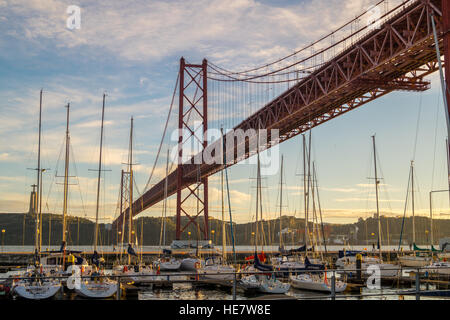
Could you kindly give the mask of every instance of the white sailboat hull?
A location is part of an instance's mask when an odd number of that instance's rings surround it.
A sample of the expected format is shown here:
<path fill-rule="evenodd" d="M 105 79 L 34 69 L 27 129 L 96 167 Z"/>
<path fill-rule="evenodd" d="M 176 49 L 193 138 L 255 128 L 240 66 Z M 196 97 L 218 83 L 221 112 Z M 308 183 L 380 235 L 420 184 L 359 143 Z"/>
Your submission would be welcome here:
<path fill-rule="evenodd" d="M 160 271 L 177 271 L 180 269 L 181 265 L 181 261 L 175 259 L 171 259 L 167 261 L 161 260 L 155 261 L 153 265 L 155 269 L 158 269 L 158 267 Z"/>
<path fill-rule="evenodd" d="M 226 281 L 230 281 L 234 280 L 234 274 L 235 270 L 233 267 L 227 266 L 218 265 L 215 265 L 211 266 L 207 266 L 199 270 L 199 274 L 205 279 L 218 280 Z"/>
<path fill-rule="evenodd" d="M 158 277 L 155 272 L 139 272 L 129 271 L 127 272 L 116 272 L 115 275 L 120 276 L 121 276 L 121 279 L 127 282 L 132 282 L 136 284 L 142 284 L 148 282 L 155 281 Z"/>
<path fill-rule="evenodd" d="M 371 258 L 364 257 L 364 259 L 361 265 L 362 273 L 368 276 L 367 268 L 372 265 L 379 267 L 380 271 L 380 275 L 383 277 L 393 277 L 398 276 L 401 268 L 397 265 L 386 263 L 379 263 L 379 259 Z M 356 261 L 354 257 L 344 257 L 347 258 L 353 258 L 351 259 L 338 259 L 338 262 L 335 263 L 337 267 L 345 270 L 345 272 L 349 272 L 356 273 Z"/>
<path fill-rule="evenodd" d="M 83 297 L 88 298 L 99 299 L 112 297 L 117 291 L 117 282 L 109 280 L 101 282 L 99 281 L 97 282 L 90 280 L 86 281 L 82 281 L 80 287 L 81 288 L 75 288 L 75 292 L 79 295 Z"/>
<path fill-rule="evenodd" d="M 277 280 L 273 282 L 269 280 L 268 282 L 264 281 L 261 285 L 261 286 L 258 290 L 263 293 L 276 294 L 284 294 L 289 291 L 290 287 L 290 283 L 283 283 Z"/>
<path fill-rule="evenodd" d="M 30 284 L 23 281 L 20 281 L 18 284 L 14 285 L 13 290 L 14 293 L 23 298 L 33 300 L 39 300 L 48 299 L 52 297 L 59 291 L 61 287 L 61 283 L 57 282 L 49 282 L 41 284 Z"/>
<path fill-rule="evenodd" d="M 198 264 L 202 265 L 201 260 L 197 258 L 186 258 L 182 260 L 181 263 L 180 269 L 186 271 L 197 271 L 196 264 Z"/>
<path fill-rule="evenodd" d="M 123 281 L 130 282 L 134 282 L 135 284 L 139 284 L 147 282 L 156 280 L 157 276 L 155 271 L 148 267 L 140 267 L 138 272 L 134 269 L 131 265 L 129 269 L 124 266 L 119 265 L 115 266 L 112 273 L 116 276 L 120 276 Z"/>
<path fill-rule="evenodd" d="M 308 276 L 300 275 L 298 276 L 291 276 L 290 281 L 293 288 L 304 290 L 315 291 L 322 292 L 331 293 L 331 280 L 326 283 L 322 280 L 316 280 Z M 340 281 L 336 281 L 335 286 L 335 292 L 338 293 L 345 291 L 347 284 Z"/>
<path fill-rule="evenodd" d="M 243 287 L 247 289 L 251 289 L 256 290 L 262 293 L 275 294 L 284 294 L 290 290 L 290 284 L 281 282 L 278 280 L 271 279 L 267 279 L 266 276 L 261 277 L 257 277 L 254 275 L 249 275 L 251 276 L 246 276 L 241 279 L 240 282 Z"/>
<path fill-rule="evenodd" d="M 430 265 L 432 263 L 432 259 L 427 257 L 406 256 L 401 256 L 399 257 L 398 258 L 399 262 L 402 266 L 409 267 L 422 267 Z"/>
<path fill-rule="evenodd" d="M 438 274 L 446 275 L 450 275 L 450 263 L 446 262 L 436 262 L 429 266 L 424 269 L 423 271 L 427 270 L 428 272 Z"/>
<path fill-rule="evenodd" d="M 394 277 L 398 276 L 401 268 L 399 267 L 401 266 L 385 263 L 379 263 L 377 264 L 373 264 L 380 268 L 380 271 L 381 277 Z M 367 273 L 367 265 L 366 267 L 363 273 Z"/>

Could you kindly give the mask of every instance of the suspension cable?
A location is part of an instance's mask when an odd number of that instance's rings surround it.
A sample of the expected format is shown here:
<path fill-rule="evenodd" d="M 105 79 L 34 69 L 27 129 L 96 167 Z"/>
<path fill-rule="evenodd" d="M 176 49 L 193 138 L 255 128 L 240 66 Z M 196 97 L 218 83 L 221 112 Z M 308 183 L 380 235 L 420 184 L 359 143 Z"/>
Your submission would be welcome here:
<path fill-rule="evenodd" d="M 293 53 L 268 64 L 248 70 L 237 72 L 230 71 L 216 65 L 209 61 L 208 60 L 208 65 L 218 73 L 229 78 L 228 80 L 209 77 L 209 79 L 219 81 L 246 81 L 277 74 L 281 71 L 288 69 L 317 56 L 332 48 L 333 48 L 351 38 L 357 34 L 370 27 L 370 25 L 365 26 L 345 37 L 339 41 L 316 52 L 305 58 L 273 71 L 258 75 L 248 75 L 249 72 L 260 70 L 285 60 L 296 55 L 301 52 L 305 51 L 306 49 L 311 48 L 316 44 L 337 32 L 357 20 L 368 12 L 370 11 L 368 9 L 351 21 L 345 24 L 331 33 L 323 37 L 309 45 Z M 382 19 L 412 0 L 406 0 L 396 7 L 378 18 L 377 21 Z M 248 78 L 240 79 L 235 76 L 245 76 Z M 382 0 L 375 5 L 375 7 L 386 0 Z M 322 64 L 318 64 L 312 67 L 320 66 Z M 289 82 L 289 80 L 285 80 L 282 82 Z"/>
<path fill-rule="evenodd" d="M 160 154 L 161 149 L 163 144 L 171 113 L 173 106 L 174 100 L 178 85 L 180 74 L 181 73 L 178 73 L 176 82 L 174 90 L 172 97 L 170 108 L 168 114 L 165 125 L 162 138 L 161 139 L 160 146 L 159 144 L 157 155 L 155 160 L 153 166 L 150 176 L 144 188 L 143 192 L 144 194 L 147 190 L 154 173 L 155 168 Z"/>

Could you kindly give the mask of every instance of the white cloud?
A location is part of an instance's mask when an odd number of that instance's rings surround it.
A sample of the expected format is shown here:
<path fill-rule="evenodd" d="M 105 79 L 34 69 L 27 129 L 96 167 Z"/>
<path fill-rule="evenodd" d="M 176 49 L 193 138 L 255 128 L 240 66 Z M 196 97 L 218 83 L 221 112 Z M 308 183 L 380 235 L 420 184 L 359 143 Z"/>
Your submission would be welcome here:
<path fill-rule="evenodd" d="M 275 5 L 263 4 L 254 0 L 237 0 L 223 1 L 219 0 L 175 1 L 150 1 L 135 2 L 131 5 L 118 1 L 110 1 L 103 3 L 88 1 L 81 4 L 81 29 L 72 31 L 66 28 L 66 1 L 50 0 L 34 1 L 24 0 L 16 1 L 7 4 L 7 15 L 16 16 L 20 22 L 9 26 L 8 34 L 18 37 L 25 37 L 39 48 L 43 48 L 47 44 L 41 43 L 42 39 L 52 42 L 56 47 L 63 48 L 88 47 L 95 50 L 93 54 L 101 56 L 97 49 L 105 50 L 125 59 L 134 61 L 157 60 L 167 56 L 182 55 L 186 52 L 193 51 L 201 56 L 207 56 L 221 63 L 246 65 L 252 62 L 259 63 L 283 56 L 333 30 L 365 9 L 375 1 L 363 0 L 355 1 L 319 0 L 312 2 L 302 2 L 283 9 Z"/>

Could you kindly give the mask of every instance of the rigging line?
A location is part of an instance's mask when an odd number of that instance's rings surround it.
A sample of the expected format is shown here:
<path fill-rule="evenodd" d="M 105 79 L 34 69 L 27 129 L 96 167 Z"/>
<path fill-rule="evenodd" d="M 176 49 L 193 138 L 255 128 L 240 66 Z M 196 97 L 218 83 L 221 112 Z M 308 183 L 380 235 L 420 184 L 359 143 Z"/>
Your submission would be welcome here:
<path fill-rule="evenodd" d="M 57 161 L 55 165 L 56 170 L 55 171 L 55 175 L 54 175 L 48 191 L 46 200 L 46 204 L 48 207 L 48 201 L 51 193 L 52 187 L 53 189 L 53 184 L 57 184 L 55 182 L 57 175 L 57 170 L 59 162 L 61 159 L 62 152 L 64 144 L 65 138 L 64 138 L 62 143 L 61 146 L 58 158 L 57 157 Z"/>
<path fill-rule="evenodd" d="M 386 180 L 383 187 L 382 185 L 382 191 L 385 193 L 382 193 L 386 196 L 387 200 L 387 205 L 389 208 L 391 215 L 392 213 L 391 200 L 387 189 L 387 185 Z M 376 156 L 378 161 L 378 168 L 380 172 L 380 177 L 384 177 L 382 178 L 385 179 L 381 165 L 381 163 L 378 152 L 376 152 Z M 388 218 L 386 215 L 386 222 L 388 225 Z M 387 234 L 387 241 L 389 241 L 389 234 Z M 383 233 L 381 232 L 380 234 L 382 235 Z M 381 214 L 380 212 L 380 216 L 381 218 Z"/>
<path fill-rule="evenodd" d="M 404 208 L 403 218 L 402 221 L 400 237 L 399 241 L 398 250 L 399 252 L 402 243 L 402 239 L 403 235 L 404 225 L 406 214 L 407 207 L 409 194 L 409 187 L 411 178 L 411 174 L 412 172 L 410 169 L 409 174 L 407 187 L 406 198 Z"/>
<path fill-rule="evenodd" d="M 297 82 L 306 78 L 307 77 L 298 77 L 287 80 L 278 80 L 268 81 L 270 80 L 264 81 L 255 81 L 252 79 L 256 79 L 265 77 L 274 76 L 272 75 L 262 75 L 261 77 L 257 77 L 245 79 L 240 79 L 236 78 L 228 77 L 230 79 L 221 79 L 207 76 L 209 80 L 211 80 L 219 82 L 242 82 L 260 84 L 280 84 L 293 82 Z M 321 64 L 319 65 L 315 65 L 314 68 L 320 67 L 324 65 L 325 64 Z M 308 75 L 312 74 L 314 72 L 309 72 Z"/>
<path fill-rule="evenodd" d="M 438 123 L 439 117 L 440 112 L 439 111 L 441 99 L 441 92 L 439 92 L 438 95 L 437 106 L 436 113 L 435 130 L 434 145 L 433 158 L 432 173 L 431 182 L 431 186 L 430 190 L 433 190 L 434 186 L 434 178 L 436 154 L 437 142 Z"/>
<path fill-rule="evenodd" d="M 284 72 L 280 72 L 284 70 L 278 69 L 274 71 L 275 73 L 268 75 L 266 75 L 275 78 L 275 77 L 284 76 L 291 74 L 297 74 L 301 73 L 305 74 L 309 74 L 312 72 L 310 71 L 306 71 L 313 69 L 318 66 L 323 64 L 325 63 L 321 63 L 319 64 L 315 64 L 311 66 L 307 67 L 303 67 L 297 68 L 295 70 Z M 219 70 L 217 66 L 213 65 L 209 65 L 209 67 L 214 71 L 208 71 L 208 74 L 212 74 L 218 76 L 222 76 L 230 78 L 239 79 L 231 76 L 230 75 Z M 262 77 L 265 75 L 263 74 L 249 74 L 251 75 L 247 75 L 247 77 Z M 288 66 L 292 66 L 295 63 L 293 62 Z M 269 73 L 266 69 L 265 74 Z M 310 58 L 308 57 L 307 58 L 303 58 L 307 60 Z M 289 68 L 286 69 L 290 69 L 290 67 Z"/>
<path fill-rule="evenodd" d="M 317 196 L 318 208 L 320 216 L 320 221 L 322 234 L 322 238 L 325 252 L 325 254 L 327 254 L 326 237 L 324 229 L 324 227 L 322 215 L 322 211 L 320 202 L 319 191 L 319 187 L 316 169 L 315 164 L 315 162 L 313 162 L 313 179 L 315 180 L 316 192 Z"/>
<path fill-rule="evenodd" d="M 72 161 L 75 173 L 75 176 L 77 180 L 78 189 L 80 194 L 80 198 L 82 206 L 82 210 L 85 215 L 86 215 L 86 210 L 83 199 L 80 185 L 79 180 L 77 169 L 75 156 L 73 150 L 72 144 L 69 145 L 72 155 Z"/>
<path fill-rule="evenodd" d="M 171 112 L 173 107 L 174 98 L 177 91 L 178 82 L 179 82 L 180 73 L 178 72 L 177 78 L 173 94 L 169 111 L 166 121 L 164 129 L 162 138 L 159 146 L 158 149 L 157 155 L 149 178 L 144 188 L 144 193 L 146 192 L 149 185 L 152 177 L 160 154 L 161 148 L 163 144 L 164 139 L 168 125 L 170 117 Z"/>
<path fill-rule="evenodd" d="M 370 10 L 366 10 L 352 20 L 346 23 L 337 29 L 307 46 L 295 51 L 291 54 L 272 62 L 265 65 L 244 71 L 236 72 L 229 71 L 225 69 L 221 68 L 222 70 L 230 73 L 231 74 L 243 74 L 265 68 L 280 62 L 292 57 L 305 50 L 312 47 L 318 43 L 329 37 L 347 26 L 367 13 Z M 406 0 L 395 8 L 390 11 L 386 13 L 377 20 L 381 20 L 382 19 L 392 12 L 396 10 L 403 5 L 411 0 Z M 358 33 L 364 29 L 370 26 L 368 24 L 367 26 L 354 33 L 353 35 Z M 386 0 L 382 0 L 373 6 L 376 7 L 380 4 Z M 343 39 L 335 44 L 336 45 L 343 41 Z"/>
<path fill-rule="evenodd" d="M 297 65 L 310 59 L 312 57 L 308 57 L 306 58 L 274 71 L 268 72 L 264 74 L 248 77 L 244 79 L 241 79 L 224 74 L 221 75 L 226 76 L 226 77 L 230 79 L 221 79 L 210 77 L 208 75 L 208 79 L 218 81 L 225 82 L 229 82 L 240 81 L 254 83 L 284 83 L 294 81 L 298 80 L 297 79 L 285 80 L 258 82 L 259 81 L 249 81 L 256 79 L 265 77 L 278 75 L 279 72 L 285 70 L 289 69 Z M 320 63 L 322 64 L 315 64 L 308 68 L 313 69 L 325 65 L 325 63 Z M 297 71 L 292 71 L 292 73 L 297 73 Z M 219 71 L 218 70 L 212 67 L 215 71 Z M 309 72 L 312 73 L 314 72 Z"/>
<path fill-rule="evenodd" d="M 308 57 L 298 61 L 274 71 L 268 73 L 255 76 L 249 77 L 245 79 L 238 79 L 226 74 L 222 74 L 227 77 L 231 79 L 227 80 L 208 77 L 210 80 L 223 81 L 240 81 L 253 82 L 251 80 L 267 76 L 276 74 L 280 71 L 286 70 L 299 64 L 317 57 L 333 47 L 347 40 L 360 32 L 365 29 L 369 27 L 367 24 L 366 26 L 353 33 L 335 44 L 326 48 L 320 50 Z M 218 72 L 220 71 L 214 68 L 221 68 L 215 65 L 214 65 L 210 62 L 207 63 L 216 71 Z M 312 63 L 311 68 L 314 68 L 321 65 L 323 65 L 326 63 L 316 64 Z M 273 83 L 280 83 L 287 82 L 290 80 L 282 80 Z M 402 5 L 398 5 L 393 11 L 394 11 Z M 381 19 L 387 15 L 386 14 L 379 19 Z M 229 74 L 237 74 L 233 73 L 229 72 Z M 405 3 L 411 0 L 406 0 Z M 255 83 L 261 83 L 260 81 Z M 343 51 L 348 50 L 347 48 Z M 261 69 L 263 68 L 258 68 Z M 264 83 L 266 82 L 261 82 Z"/>
<path fill-rule="evenodd" d="M 415 158 L 417 145 L 419 129 L 421 112 L 422 108 L 422 100 L 423 96 L 422 95 L 423 93 L 421 92 L 419 96 L 419 105 L 418 116 L 416 126 L 416 132 L 414 146 L 413 151 L 413 155 L 412 159 L 414 162 Z"/>

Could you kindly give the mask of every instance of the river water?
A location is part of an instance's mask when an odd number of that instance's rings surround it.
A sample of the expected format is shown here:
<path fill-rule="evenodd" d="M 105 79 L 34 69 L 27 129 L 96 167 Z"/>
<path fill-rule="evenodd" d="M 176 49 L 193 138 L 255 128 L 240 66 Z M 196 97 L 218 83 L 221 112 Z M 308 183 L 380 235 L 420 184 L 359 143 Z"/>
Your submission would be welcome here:
<path fill-rule="evenodd" d="M 189 284 L 176 284 L 173 289 L 151 289 L 143 287 L 139 291 L 137 297 L 127 298 L 131 300 L 185 300 L 189 301 L 202 300 L 232 300 L 231 290 L 226 290 L 203 288 L 194 288 Z M 395 289 L 383 286 L 381 290 L 371 290 L 363 287 L 361 294 L 366 296 L 361 297 L 354 293 L 347 293 L 339 295 L 335 300 L 399 300 L 399 294 L 391 295 L 399 290 L 407 290 L 408 288 Z M 318 299 L 331 300 L 327 295 L 314 292 L 303 291 L 291 288 L 287 294 L 301 300 L 304 299 Z M 58 294 L 52 299 L 61 300 L 85 300 L 70 291 L 63 294 Z M 245 295 L 239 291 L 236 296 L 237 300 L 255 299 L 262 295 L 257 294 Z M 450 301 L 450 297 L 434 297 L 422 296 L 420 300 L 440 300 L 444 299 Z M 415 295 L 404 295 L 403 300 L 415 300 Z M 114 297 L 110 299 L 114 301 Z"/>

